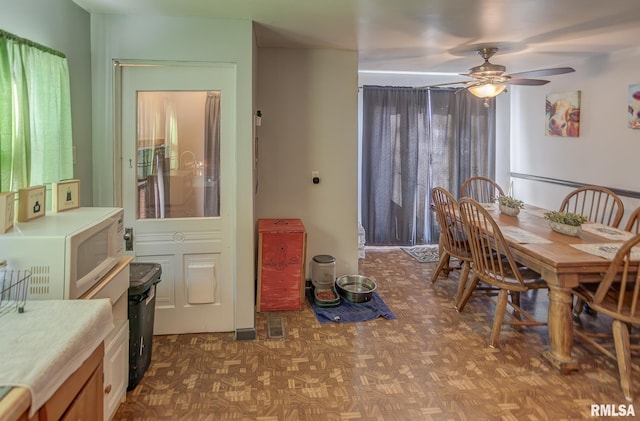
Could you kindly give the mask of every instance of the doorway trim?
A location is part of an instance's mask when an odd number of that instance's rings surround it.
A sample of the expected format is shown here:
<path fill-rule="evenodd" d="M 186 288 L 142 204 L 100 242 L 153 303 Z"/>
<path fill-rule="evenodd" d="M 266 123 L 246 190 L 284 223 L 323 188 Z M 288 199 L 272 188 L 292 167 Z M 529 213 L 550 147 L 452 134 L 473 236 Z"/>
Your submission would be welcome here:
<path fill-rule="evenodd" d="M 112 167 L 114 180 L 113 201 L 115 206 L 122 206 L 122 197 L 123 193 L 121 176 L 123 167 L 122 144 L 122 127 L 120 117 L 122 110 L 122 67 L 127 66 L 204 66 L 218 66 L 221 62 L 207 61 L 150 60 L 140 59 L 111 59 L 113 69 L 112 80 L 113 84 L 112 99 L 113 103 L 111 108 L 112 116 L 111 123 L 113 143 Z M 257 338 L 257 333 L 255 319 L 255 310 L 252 310 L 253 317 L 246 313 L 246 308 L 243 312 L 241 325 L 247 326 L 253 320 L 253 326 L 238 328 L 238 300 L 238 290 L 248 288 L 243 281 L 241 286 L 238 277 L 238 263 L 236 254 L 232 267 L 233 286 L 235 319 L 235 340 L 251 340 Z M 232 247 L 237 253 L 239 239 L 238 230 L 234 229 Z M 232 217 L 237 225 L 238 214 L 234 213 Z M 238 137 L 239 126 L 237 122 L 235 130 Z M 251 135 L 255 135 L 255 126 Z M 234 203 L 237 203 L 237 191 Z M 242 238 L 247 239 L 243 232 Z M 238 114 L 235 118 L 242 118 Z M 232 62 L 228 64 L 238 65 Z M 238 179 L 236 174 L 236 184 Z"/>

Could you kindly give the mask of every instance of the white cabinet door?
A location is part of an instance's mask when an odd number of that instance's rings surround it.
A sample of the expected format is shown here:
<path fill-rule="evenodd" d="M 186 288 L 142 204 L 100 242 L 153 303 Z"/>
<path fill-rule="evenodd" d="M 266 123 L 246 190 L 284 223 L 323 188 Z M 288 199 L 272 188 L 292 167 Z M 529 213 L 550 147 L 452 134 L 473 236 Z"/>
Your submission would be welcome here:
<path fill-rule="evenodd" d="M 105 351 L 103 368 L 104 372 L 104 420 L 107 421 L 111 420 L 121 403 L 125 401 L 128 382 L 128 371 L 129 367 L 128 363 L 129 343 L 129 324 L 126 320 L 119 328 L 114 329 L 115 335 L 108 337 L 105 341 Z"/>

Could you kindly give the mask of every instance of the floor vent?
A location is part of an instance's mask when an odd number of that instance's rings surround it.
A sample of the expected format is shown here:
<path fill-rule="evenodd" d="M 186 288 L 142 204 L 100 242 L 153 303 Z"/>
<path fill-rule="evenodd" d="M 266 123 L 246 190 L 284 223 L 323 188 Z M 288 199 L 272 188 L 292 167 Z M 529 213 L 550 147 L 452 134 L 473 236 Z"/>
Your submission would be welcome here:
<path fill-rule="evenodd" d="M 273 339 L 280 339 L 285 337 L 284 321 L 282 317 L 269 317 L 267 321 L 268 338 Z"/>

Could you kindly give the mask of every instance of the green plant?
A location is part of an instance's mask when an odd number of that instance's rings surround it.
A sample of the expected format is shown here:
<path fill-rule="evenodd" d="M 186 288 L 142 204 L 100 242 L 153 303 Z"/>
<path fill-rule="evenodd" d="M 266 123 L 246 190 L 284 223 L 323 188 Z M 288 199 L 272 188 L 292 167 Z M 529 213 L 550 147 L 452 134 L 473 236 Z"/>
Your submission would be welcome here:
<path fill-rule="evenodd" d="M 544 213 L 544 218 L 550 221 L 573 226 L 578 226 L 587 221 L 587 218 L 581 215 L 575 213 L 558 211 L 552 211 Z"/>
<path fill-rule="evenodd" d="M 524 208 L 524 202 L 520 200 L 514 198 L 510 196 L 506 196 L 502 195 L 504 196 L 499 196 L 498 200 L 499 204 L 507 207 L 514 208 Z"/>

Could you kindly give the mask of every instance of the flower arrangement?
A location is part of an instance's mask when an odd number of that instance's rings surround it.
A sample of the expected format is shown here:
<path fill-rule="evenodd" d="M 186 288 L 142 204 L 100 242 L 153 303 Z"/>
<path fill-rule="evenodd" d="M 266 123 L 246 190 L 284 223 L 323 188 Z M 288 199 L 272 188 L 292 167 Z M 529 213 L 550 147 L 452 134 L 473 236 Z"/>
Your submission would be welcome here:
<path fill-rule="evenodd" d="M 504 196 L 499 196 L 498 200 L 499 204 L 510 208 L 515 208 L 519 209 L 524 208 L 524 202 L 520 200 L 514 198 L 510 196 L 502 195 Z"/>
<path fill-rule="evenodd" d="M 566 225 L 575 226 L 579 226 L 583 223 L 587 221 L 587 218 L 581 215 L 575 213 L 559 211 L 552 211 L 544 213 L 544 218 L 550 221 Z"/>

